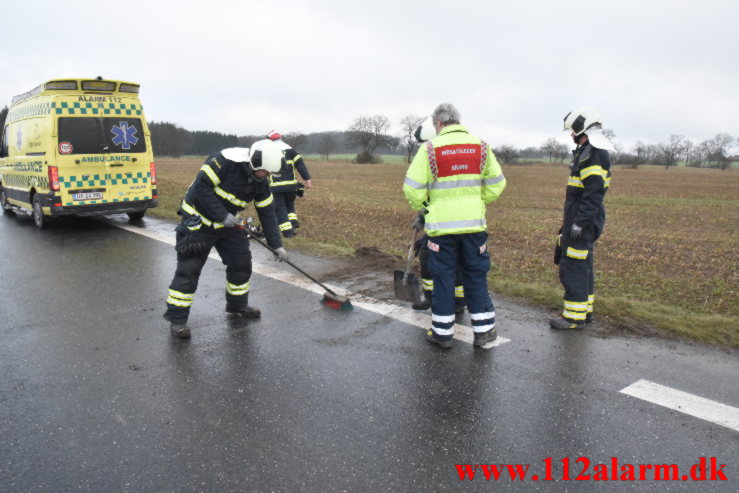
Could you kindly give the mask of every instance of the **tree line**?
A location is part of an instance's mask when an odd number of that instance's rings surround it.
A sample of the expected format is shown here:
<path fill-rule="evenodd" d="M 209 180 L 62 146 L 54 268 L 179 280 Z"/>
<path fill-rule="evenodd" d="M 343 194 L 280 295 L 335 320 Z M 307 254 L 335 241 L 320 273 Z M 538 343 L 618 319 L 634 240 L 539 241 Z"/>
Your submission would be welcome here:
<path fill-rule="evenodd" d="M 399 120 L 399 134 L 391 134 L 392 123 L 384 114 L 358 116 L 344 131 L 332 131 L 308 133 L 288 132 L 283 134 L 283 140 L 303 154 L 317 154 L 326 159 L 335 154 L 356 154 L 354 161 L 360 163 L 380 163 L 380 154 L 404 155 L 409 163 L 419 148 L 413 133 L 426 117 L 409 113 Z M 615 131 L 604 128 L 603 133 L 613 142 L 616 150 L 611 156 L 613 164 L 626 164 L 636 167 L 643 164 L 662 165 L 667 169 L 683 161 L 687 167 L 712 167 L 726 170 L 736 158 L 732 153 L 732 149 L 739 146 L 739 139 L 727 133 L 720 133 L 697 144 L 679 134 L 671 134 L 667 141 L 654 144 L 648 144 L 638 140 L 629 152 L 617 141 Z M 225 148 L 237 146 L 248 147 L 267 135 L 250 135 L 240 136 L 211 131 L 191 131 L 173 123 L 151 121 L 149 125 L 154 152 L 159 156 L 207 155 Z M 493 151 L 502 163 L 509 165 L 528 160 L 546 159 L 550 162 L 563 162 L 570 157 L 572 146 L 561 142 L 554 138 L 549 138 L 542 144 L 521 149 L 505 144 L 493 146 Z M 0 109 L 0 128 L 3 128 L 8 112 L 7 106 Z"/>

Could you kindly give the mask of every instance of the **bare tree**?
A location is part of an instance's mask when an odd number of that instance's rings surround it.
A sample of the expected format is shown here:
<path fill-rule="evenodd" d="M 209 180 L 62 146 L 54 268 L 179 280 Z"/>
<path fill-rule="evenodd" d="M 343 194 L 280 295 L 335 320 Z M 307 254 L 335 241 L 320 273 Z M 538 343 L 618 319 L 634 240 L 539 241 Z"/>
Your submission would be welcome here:
<path fill-rule="evenodd" d="M 514 146 L 510 145 L 500 145 L 494 149 L 495 155 L 505 164 L 513 164 L 519 156 L 519 152 Z"/>
<path fill-rule="evenodd" d="M 548 157 L 550 164 L 554 156 L 557 156 L 560 149 L 560 143 L 554 138 L 549 138 L 545 143 L 540 146 L 540 150 L 545 153 Z"/>
<path fill-rule="evenodd" d="M 647 160 L 647 155 L 648 147 L 645 143 L 641 141 L 637 141 L 634 147 L 632 152 L 636 155 L 635 167 L 640 164 L 644 164 Z"/>
<path fill-rule="evenodd" d="M 333 135 L 326 133 L 321 139 L 319 143 L 319 151 L 322 156 L 324 156 L 325 160 L 329 160 L 330 154 L 334 152 L 336 145 Z"/>
<path fill-rule="evenodd" d="M 567 157 L 571 155 L 570 146 L 569 145 L 559 142 L 555 150 L 555 155 L 561 164 Z"/>
<path fill-rule="evenodd" d="M 410 114 L 401 118 L 400 122 L 402 135 L 401 136 L 401 142 L 407 154 L 407 162 L 410 163 L 418 148 L 418 144 L 414 136 L 415 130 L 423 121 L 425 117 L 417 115 Z"/>
<path fill-rule="evenodd" d="M 666 169 L 676 164 L 679 157 L 683 151 L 683 135 L 671 134 L 668 143 L 664 144 L 660 144 L 660 158 Z"/>
<path fill-rule="evenodd" d="M 352 145 L 358 146 L 362 149 L 362 153 L 358 157 L 358 162 L 376 162 L 374 154 L 377 147 L 383 145 L 393 145 L 393 138 L 386 134 L 390 126 L 389 120 L 385 115 L 378 114 L 369 116 L 361 116 L 356 119 L 348 129 L 347 141 Z"/>
<path fill-rule="evenodd" d="M 709 145 L 711 153 L 711 160 L 716 162 L 720 169 L 725 170 L 728 168 L 731 162 L 729 158 L 729 150 L 732 146 L 734 142 L 734 138 L 730 135 L 725 133 L 719 133 L 715 137 L 709 141 Z"/>
<path fill-rule="evenodd" d="M 683 154 L 686 168 L 691 166 L 691 160 L 693 159 L 695 150 L 695 146 L 692 141 L 686 140 L 683 144 Z"/>
<path fill-rule="evenodd" d="M 282 140 L 293 148 L 296 149 L 301 146 L 305 144 L 306 138 L 304 134 L 297 132 L 290 132 L 282 135 Z"/>

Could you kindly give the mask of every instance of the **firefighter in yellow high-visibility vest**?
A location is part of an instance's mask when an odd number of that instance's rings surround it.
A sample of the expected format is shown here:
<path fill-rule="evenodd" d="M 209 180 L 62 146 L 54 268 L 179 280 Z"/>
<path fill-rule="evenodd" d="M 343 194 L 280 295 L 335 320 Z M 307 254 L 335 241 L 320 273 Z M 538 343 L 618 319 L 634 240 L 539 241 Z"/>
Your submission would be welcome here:
<path fill-rule="evenodd" d="M 474 331 L 473 346 L 482 347 L 497 338 L 494 306 L 488 291 L 487 274 L 491 265 L 487 250 L 486 205 L 497 199 L 505 187 L 506 180 L 490 146 L 484 141 L 468 132 L 461 124 L 458 110 L 452 104 L 441 104 L 432 113 L 432 122 L 438 135 L 421 146 L 407 172 L 403 190 L 414 211 L 426 208 L 425 229 L 428 236 L 429 262 L 433 279 L 432 306 L 432 326 L 426 333 L 427 340 L 447 349 L 452 346 L 455 304 L 455 272 L 458 266 L 462 271 L 464 294 Z"/>

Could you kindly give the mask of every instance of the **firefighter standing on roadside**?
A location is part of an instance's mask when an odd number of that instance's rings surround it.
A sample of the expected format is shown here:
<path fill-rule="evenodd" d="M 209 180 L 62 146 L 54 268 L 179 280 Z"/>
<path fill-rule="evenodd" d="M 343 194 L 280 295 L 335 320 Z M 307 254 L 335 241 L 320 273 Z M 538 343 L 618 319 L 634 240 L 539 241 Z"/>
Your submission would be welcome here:
<path fill-rule="evenodd" d="M 282 246 L 274 211 L 274 205 L 268 179 L 271 174 L 279 173 L 284 161 L 281 149 L 274 143 L 266 139 L 255 143 L 251 148 L 229 148 L 209 156 L 186 193 L 179 212 L 183 216 L 176 230 L 177 268 L 169 289 L 164 317 L 169 323 L 172 337 L 189 338 L 191 334 L 186 325 L 201 271 L 211 249 L 215 247 L 226 267 L 226 311 L 239 315 L 246 319 L 258 319 L 262 312 L 248 304 L 252 265 L 248 239 L 235 215 L 253 200 L 269 245 L 277 251 L 280 260 L 287 260 L 287 253 Z"/>
<path fill-rule="evenodd" d="M 413 310 L 428 310 L 432 305 L 433 278 L 428 261 L 429 252 L 428 245 L 429 236 L 425 234 L 417 240 L 414 248 L 419 260 L 422 288 L 424 299 L 417 303 L 412 304 Z M 458 267 L 455 273 L 455 314 L 460 314 L 464 312 L 466 305 L 464 299 L 464 290 L 462 282 L 461 268 Z M 436 136 L 436 132 L 431 118 L 428 118 L 415 130 L 414 135 L 418 143 L 422 144 Z M 421 210 L 418 215 L 412 226 L 417 232 L 423 232 L 425 223 L 425 210 Z"/>
<path fill-rule="evenodd" d="M 594 286 L 593 251 L 594 244 L 602 233 L 605 221 L 604 197 L 611 179 L 609 152 L 614 150 L 613 145 L 602 133 L 602 119 L 595 108 L 587 106 L 569 112 L 564 119 L 564 130 L 569 130 L 576 145 L 567 186 L 563 221 L 555 253 L 555 263 L 559 265 L 559 276 L 565 290 L 562 316 L 550 320 L 550 326 L 556 330 L 581 329 L 593 319 Z"/>
<path fill-rule="evenodd" d="M 494 305 L 488 291 L 487 278 L 490 262 L 487 246 L 485 206 L 498 198 L 506 184 L 502 171 L 489 145 L 471 134 L 460 123 L 459 111 L 451 104 L 440 104 L 432 114 L 433 125 L 438 135 L 421 146 L 407 172 L 403 190 L 414 211 L 426 208 L 425 230 L 428 235 L 429 261 L 433 279 L 432 306 L 432 327 L 426 334 L 426 339 L 445 348 L 451 347 L 453 338 L 455 274 L 458 264 L 462 272 L 465 299 L 474 330 L 474 347 L 482 347 L 496 338 Z"/>
<path fill-rule="evenodd" d="M 286 167 L 279 177 L 273 176 L 271 186 L 274 197 L 277 217 L 279 228 L 285 237 L 296 236 L 299 223 L 295 207 L 296 196 L 303 196 L 303 185 L 297 182 L 296 170 L 305 182 L 304 187 L 308 189 L 312 188 L 311 178 L 302 156 L 293 148 L 282 140 L 282 135 L 274 130 L 268 134 L 268 138 L 280 146 L 284 153 L 286 161 Z"/>

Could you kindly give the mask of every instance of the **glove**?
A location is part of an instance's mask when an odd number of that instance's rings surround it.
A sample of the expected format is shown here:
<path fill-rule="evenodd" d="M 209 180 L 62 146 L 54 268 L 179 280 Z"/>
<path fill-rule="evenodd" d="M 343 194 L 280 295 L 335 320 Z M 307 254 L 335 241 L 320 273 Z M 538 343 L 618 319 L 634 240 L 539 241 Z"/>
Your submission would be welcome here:
<path fill-rule="evenodd" d="M 241 225 L 241 223 L 237 220 L 233 214 L 229 213 L 228 213 L 224 220 L 222 222 L 224 226 L 224 227 L 231 228 Z"/>
<path fill-rule="evenodd" d="M 281 262 L 285 262 L 289 260 L 288 255 L 284 247 L 280 247 L 276 249 L 275 250 L 277 256 L 277 260 Z"/>
<path fill-rule="evenodd" d="M 425 222 L 425 218 L 424 211 L 419 211 L 417 216 L 415 220 L 412 225 L 412 228 L 416 230 L 417 231 L 422 231 L 424 228 Z"/>
<path fill-rule="evenodd" d="M 578 225 L 574 222 L 571 227 L 570 236 L 571 238 L 576 240 L 580 238 L 582 235 L 582 231 L 583 233 L 582 227 Z"/>
<path fill-rule="evenodd" d="M 554 263 L 555 265 L 559 265 L 562 251 L 561 242 L 561 234 L 559 234 L 554 250 Z"/>

